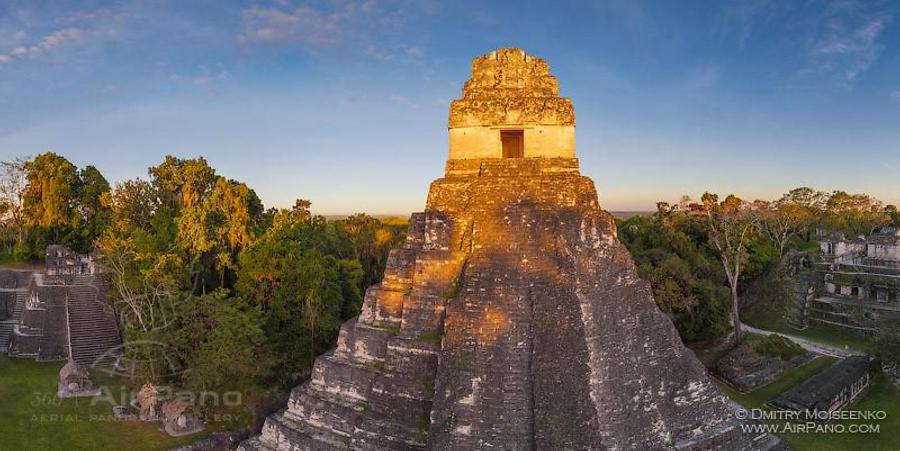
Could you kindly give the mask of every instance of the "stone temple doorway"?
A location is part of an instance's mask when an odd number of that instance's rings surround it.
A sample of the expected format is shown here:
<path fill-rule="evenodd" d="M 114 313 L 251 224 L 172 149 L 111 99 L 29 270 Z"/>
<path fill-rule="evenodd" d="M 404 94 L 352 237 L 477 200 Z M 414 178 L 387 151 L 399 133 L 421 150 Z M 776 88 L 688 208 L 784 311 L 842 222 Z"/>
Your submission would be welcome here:
<path fill-rule="evenodd" d="M 523 130 L 501 130 L 500 135 L 502 146 L 502 150 L 503 158 L 524 158 L 524 134 Z"/>

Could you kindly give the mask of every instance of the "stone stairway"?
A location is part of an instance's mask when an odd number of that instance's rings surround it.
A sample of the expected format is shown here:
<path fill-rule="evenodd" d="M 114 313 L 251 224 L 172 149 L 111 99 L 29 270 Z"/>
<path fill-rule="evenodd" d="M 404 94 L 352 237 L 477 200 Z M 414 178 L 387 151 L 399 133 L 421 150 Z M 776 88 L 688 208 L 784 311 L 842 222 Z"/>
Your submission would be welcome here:
<path fill-rule="evenodd" d="M 16 326 L 20 322 L 25 307 L 25 303 L 28 296 L 28 290 L 17 290 L 15 293 L 15 300 L 12 315 L 10 319 L 5 321 L 0 322 L 0 353 L 5 354 L 9 352 L 9 348 L 12 340 L 12 337 L 15 332 Z"/>
<path fill-rule="evenodd" d="M 68 310 L 72 357 L 76 362 L 88 366 L 113 364 L 116 358 L 115 351 L 122 345 L 115 316 L 111 308 L 107 304 L 97 280 L 91 276 L 78 276 L 74 277 L 68 287 Z"/>
<path fill-rule="evenodd" d="M 12 319 L 16 322 L 20 321 L 25 307 L 25 303 L 29 293 L 27 290 L 20 290 L 16 292 Z"/>
<path fill-rule="evenodd" d="M 9 345 L 14 328 L 15 324 L 15 320 L 7 320 L 3 321 L 0 321 L 0 353 L 4 353 L 4 354 L 8 352 Z"/>

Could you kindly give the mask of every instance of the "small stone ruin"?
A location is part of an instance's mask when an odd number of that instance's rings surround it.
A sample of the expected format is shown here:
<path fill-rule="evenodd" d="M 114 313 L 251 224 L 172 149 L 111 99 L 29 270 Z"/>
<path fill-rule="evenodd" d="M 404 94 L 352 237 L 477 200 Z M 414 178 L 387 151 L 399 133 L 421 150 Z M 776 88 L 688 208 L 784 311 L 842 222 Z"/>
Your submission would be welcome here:
<path fill-rule="evenodd" d="M 158 397 L 159 393 L 159 387 L 150 383 L 145 383 L 138 392 L 133 404 L 139 411 L 138 418 L 142 421 L 156 421 L 160 419 L 160 402 Z"/>
<path fill-rule="evenodd" d="M 85 367 L 74 360 L 70 358 L 60 371 L 58 381 L 58 388 L 57 397 L 64 398 L 90 396 L 99 396 L 102 390 L 94 388 L 89 378 L 89 374 Z"/>
<path fill-rule="evenodd" d="M 166 396 L 161 393 L 161 388 L 157 385 L 147 382 L 139 390 L 129 406 L 115 406 L 114 411 L 116 417 L 123 421 L 135 419 L 148 422 L 159 421 L 163 424 L 161 429 L 171 436 L 176 437 L 193 434 L 203 429 L 203 424 L 193 405 L 181 399 L 174 399 L 164 400 Z"/>
<path fill-rule="evenodd" d="M 175 437 L 192 434 L 203 430 L 203 424 L 194 410 L 192 405 L 183 401 L 177 399 L 163 403 L 162 410 L 162 418 L 165 431 L 171 436 Z"/>

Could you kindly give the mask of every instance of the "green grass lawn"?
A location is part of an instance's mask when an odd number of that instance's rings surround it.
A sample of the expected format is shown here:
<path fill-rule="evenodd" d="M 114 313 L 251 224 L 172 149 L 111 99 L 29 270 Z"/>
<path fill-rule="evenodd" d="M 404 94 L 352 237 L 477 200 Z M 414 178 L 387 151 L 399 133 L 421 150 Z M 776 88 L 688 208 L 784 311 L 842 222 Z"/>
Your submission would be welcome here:
<path fill-rule="evenodd" d="M 852 331 L 836 327 L 821 325 L 814 325 L 802 330 L 795 330 L 788 327 L 784 333 L 810 339 L 815 341 L 847 348 L 869 354 L 874 354 L 874 344 L 871 339 Z"/>
<path fill-rule="evenodd" d="M 213 431 L 216 427 L 209 427 L 203 432 L 185 437 L 173 438 L 159 430 L 159 422 L 117 422 L 112 414 L 112 405 L 109 397 L 56 399 L 56 378 L 64 362 L 40 363 L 25 359 L 12 359 L 0 355 L 0 437 L 0 450 L 162 450 L 190 443 Z M 108 384 L 109 391 L 116 400 L 126 396 L 121 378 L 97 375 L 94 379 L 95 385 Z"/>
<path fill-rule="evenodd" d="M 848 409 L 856 411 L 871 411 L 882 410 L 886 412 L 886 419 L 870 421 L 843 421 L 838 423 L 849 425 L 853 423 L 877 424 L 880 429 L 878 433 L 861 434 L 813 433 L 786 433 L 781 435 L 791 448 L 798 451 L 813 450 L 900 450 L 900 390 L 884 378 L 878 378 L 873 387 L 861 400 Z M 721 383 L 723 390 L 735 401 L 748 408 L 761 408 L 780 394 L 833 364 L 838 359 L 823 356 L 815 359 L 793 370 L 778 380 L 749 393 L 741 393 Z"/>

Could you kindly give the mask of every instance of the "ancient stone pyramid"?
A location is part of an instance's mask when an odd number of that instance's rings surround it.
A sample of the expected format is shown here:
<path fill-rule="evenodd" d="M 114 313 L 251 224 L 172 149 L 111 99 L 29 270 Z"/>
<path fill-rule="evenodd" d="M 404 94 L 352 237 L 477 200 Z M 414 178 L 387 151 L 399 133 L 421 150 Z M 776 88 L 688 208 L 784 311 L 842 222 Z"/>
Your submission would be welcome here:
<path fill-rule="evenodd" d="M 368 289 L 360 316 L 342 326 L 336 349 L 317 358 L 311 379 L 292 391 L 287 408 L 267 418 L 261 435 L 241 444 L 244 449 L 547 449 L 760 449 L 778 445 L 775 437 L 742 433 L 731 404 L 706 375 L 705 369 L 682 343 L 670 320 L 656 308 L 649 284 L 638 278 L 631 256 L 617 238 L 613 217 L 600 208 L 592 180 L 580 175 L 575 152 L 573 107 L 569 99 L 559 97 L 557 83 L 545 61 L 515 49 L 501 49 L 474 59 L 471 78 L 450 108 L 450 156 L 444 177 L 432 183 L 425 212 L 412 215 L 405 245 L 391 252 L 382 283 Z"/>

